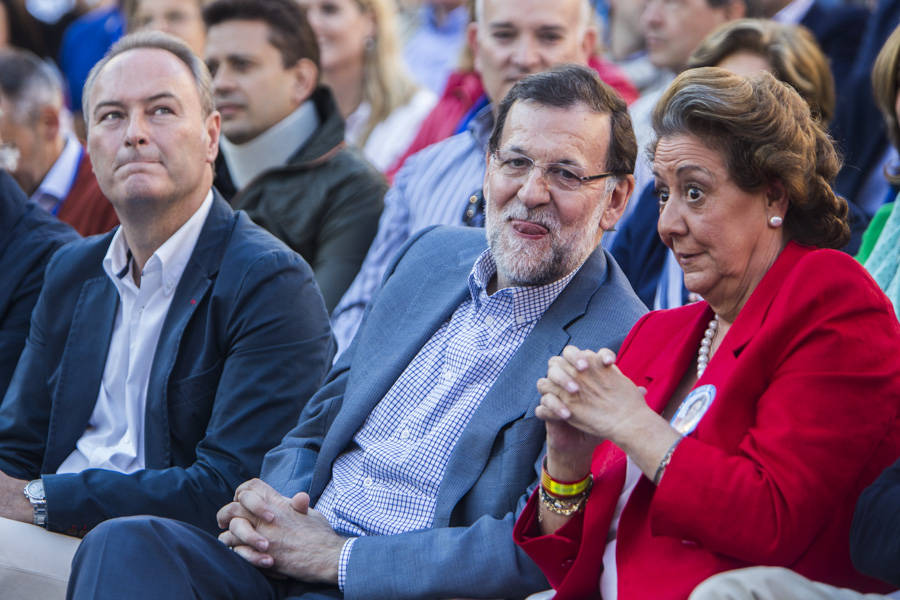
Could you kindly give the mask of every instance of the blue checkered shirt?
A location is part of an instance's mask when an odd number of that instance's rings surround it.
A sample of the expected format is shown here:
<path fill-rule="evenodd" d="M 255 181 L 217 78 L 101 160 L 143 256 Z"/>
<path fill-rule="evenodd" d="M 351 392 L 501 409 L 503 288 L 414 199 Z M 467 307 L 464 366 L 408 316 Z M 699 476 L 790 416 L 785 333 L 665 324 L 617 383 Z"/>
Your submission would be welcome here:
<path fill-rule="evenodd" d="M 354 438 L 354 445 L 334 462 L 331 479 L 316 505 L 337 533 L 350 536 L 395 534 L 431 527 L 438 494 L 453 449 L 472 416 L 501 372 L 544 312 L 566 286 L 575 271 L 558 281 L 542 286 L 504 288 L 489 296 L 485 288 L 497 271 L 490 250 L 479 256 L 468 278 L 469 296 L 426 343 L 370 414 Z M 339 586 L 343 590 L 353 537 L 344 545 L 339 562 Z"/>
<path fill-rule="evenodd" d="M 463 218 L 470 197 L 482 188 L 485 171 L 485 153 L 493 122 L 492 110 L 488 105 L 472 119 L 466 131 L 435 144 L 411 156 L 397 173 L 393 185 L 386 195 L 377 233 L 357 275 L 332 313 L 332 327 L 338 346 L 336 357 L 348 346 L 359 326 L 366 308 L 380 285 L 386 270 L 395 254 L 414 233 L 430 225 L 463 225 Z"/>

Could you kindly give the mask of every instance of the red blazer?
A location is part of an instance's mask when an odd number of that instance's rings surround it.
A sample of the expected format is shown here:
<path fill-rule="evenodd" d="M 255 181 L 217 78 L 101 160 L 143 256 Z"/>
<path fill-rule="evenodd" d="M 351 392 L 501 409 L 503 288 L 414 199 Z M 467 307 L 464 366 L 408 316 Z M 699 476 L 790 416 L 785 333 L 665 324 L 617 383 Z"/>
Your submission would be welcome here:
<path fill-rule="evenodd" d="M 57 214 L 58 218 L 72 226 L 83 236 L 105 233 L 120 223 L 112 206 L 100 189 L 94 175 L 88 154 L 83 152 L 72 188 L 60 207 Z"/>
<path fill-rule="evenodd" d="M 884 591 L 888 587 L 853 570 L 849 555 L 849 528 L 856 501 L 862 490 L 900 455 L 900 327 L 889 302 L 858 262 L 835 250 L 813 250 L 791 242 L 761 281 L 725 337 L 697 385 L 714 384 L 717 396 L 696 429 L 677 446 L 658 488 L 642 476 L 625 506 L 618 526 L 616 558 L 619 600 L 686 598 L 696 585 L 717 572 L 753 565 L 781 565 L 816 580 L 866 591 Z M 598 597 L 603 554 L 614 508 L 625 481 L 625 454 L 607 441 L 596 448 L 593 461 L 595 484 L 584 512 L 552 535 L 540 536 L 536 521 L 536 497 L 531 498 L 515 527 L 516 542 L 536 561 L 558 592 L 557 599 Z M 637 385 L 647 386 L 647 404 L 660 412 L 694 359 L 712 310 L 703 302 L 676 309 L 650 313 L 635 325 L 619 352 L 618 365 Z"/>

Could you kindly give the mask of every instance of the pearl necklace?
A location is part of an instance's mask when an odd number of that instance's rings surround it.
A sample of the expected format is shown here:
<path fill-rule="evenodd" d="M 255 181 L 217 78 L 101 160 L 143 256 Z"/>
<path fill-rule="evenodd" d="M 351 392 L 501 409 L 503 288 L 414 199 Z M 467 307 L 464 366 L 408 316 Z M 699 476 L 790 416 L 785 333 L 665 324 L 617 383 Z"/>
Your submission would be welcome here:
<path fill-rule="evenodd" d="M 697 362 L 697 379 L 701 378 L 706 369 L 710 359 L 711 345 L 717 331 L 719 322 L 717 314 L 709 323 L 702 340 L 698 351 Z"/>

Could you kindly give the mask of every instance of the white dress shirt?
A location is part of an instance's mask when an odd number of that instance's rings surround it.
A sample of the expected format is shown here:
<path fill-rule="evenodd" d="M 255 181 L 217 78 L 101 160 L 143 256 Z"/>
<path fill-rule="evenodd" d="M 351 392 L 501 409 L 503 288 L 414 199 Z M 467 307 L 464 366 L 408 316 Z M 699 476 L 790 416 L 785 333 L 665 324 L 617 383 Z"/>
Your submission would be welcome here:
<path fill-rule="evenodd" d="M 194 215 L 153 253 L 142 270 L 140 288 L 135 283 L 131 272 L 135 265 L 120 226 L 115 234 L 103 261 L 103 267 L 120 296 L 105 366 L 97 400 L 87 428 L 73 451 L 60 466 L 56 473 L 76 473 L 89 468 L 100 468 L 130 474 L 145 467 L 144 433 L 147 386 L 161 331 L 176 288 L 193 251 L 212 204 L 211 190 Z M 175 351 L 167 348 L 163 352 Z"/>
<path fill-rule="evenodd" d="M 365 158 L 381 171 L 387 170 L 406 152 L 419 130 L 422 123 L 437 102 L 437 96 L 429 90 L 419 89 L 407 104 L 397 108 L 382 121 L 375 126 L 362 148 Z M 363 101 L 357 109 L 346 118 L 345 138 L 348 142 L 358 146 L 371 112 L 370 103 Z"/>

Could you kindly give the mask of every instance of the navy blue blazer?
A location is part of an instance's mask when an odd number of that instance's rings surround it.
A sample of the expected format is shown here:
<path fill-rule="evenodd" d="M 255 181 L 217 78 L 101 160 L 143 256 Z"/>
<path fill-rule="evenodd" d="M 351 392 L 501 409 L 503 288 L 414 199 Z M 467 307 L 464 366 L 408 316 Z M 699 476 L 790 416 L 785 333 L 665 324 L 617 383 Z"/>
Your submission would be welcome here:
<path fill-rule="evenodd" d="M 0 170 L 0 398 L 5 392 L 25 343 L 31 313 L 39 295 L 47 263 L 54 252 L 62 245 L 80 237 L 70 226 L 62 222 L 29 200 L 7 172 Z"/>
<path fill-rule="evenodd" d="M 880 474 L 879 478 L 865 489 L 858 500 L 851 527 L 850 544 L 850 552 L 854 566 L 862 573 L 878 578 L 891 584 L 896 587 L 900 587 L 900 506 L 900 459 Z"/>
<path fill-rule="evenodd" d="M 42 476 L 47 497 L 49 530 L 80 534 L 108 518 L 142 513 L 180 519 L 215 533 L 215 512 L 232 498 L 234 487 L 258 474 L 264 453 L 280 440 L 324 377 L 334 349 L 324 304 L 307 263 L 240 212 L 235 213 L 218 193 L 176 290 L 162 329 L 149 378 L 145 422 L 145 469 L 129 475 L 95 468 L 75 474 L 54 474 L 86 429 L 97 399 L 119 300 L 117 291 L 101 266 L 113 232 L 70 244 L 56 254 L 48 266 L 45 284 L 35 309 L 26 346 L 0 410 L 0 470 L 21 480 Z"/>
<path fill-rule="evenodd" d="M 811 31 L 820 47 L 828 59 L 837 90 L 842 90 L 847 83 L 858 52 L 863 42 L 863 36 L 870 13 L 868 9 L 859 5 L 847 3 L 824 3 L 820 0 L 815 0 L 799 23 Z"/>
<path fill-rule="evenodd" d="M 833 134 L 844 142 L 840 146 L 844 160 L 844 165 L 837 177 L 833 186 L 838 193 L 851 200 L 855 201 L 870 171 L 881 158 L 887 148 L 888 138 L 885 126 L 874 100 L 871 81 L 871 72 L 875 58 L 889 35 L 900 22 L 900 0 L 879 0 L 865 27 L 861 42 L 852 66 L 843 83 L 835 81 L 838 100 L 835 118 L 830 126 Z M 841 30 L 837 35 L 846 34 Z"/>
<path fill-rule="evenodd" d="M 535 381 L 546 374 L 548 359 L 569 344 L 593 348 L 605 346 L 617 349 L 635 321 L 645 311 L 612 258 L 598 247 L 541 318 L 490 389 L 455 445 L 438 495 L 432 529 L 387 536 L 358 537 L 352 548 L 344 590 L 344 598 L 518 597 L 549 587 L 539 569 L 511 540 L 515 516 L 525 504 L 527 488 L 536 484 L 545 436 L 544 424 L 533 415 L 539 399 Z M 427 341 L 468 295 L 467 278 L 476 259 L 486 246 L 484 229 L 441 227 L 423 230 L 406 244 L 387 271 L 385 283 L 370 305 L 357 336 L 333 367 L 324 385 L 305 407 L 298 424 L 265 459 L 262 478 L 287 496 L 306 489 L 315 503 L 331 478 L 333 461 L 353 444 L 353 438 L 372 410 Z"/>

